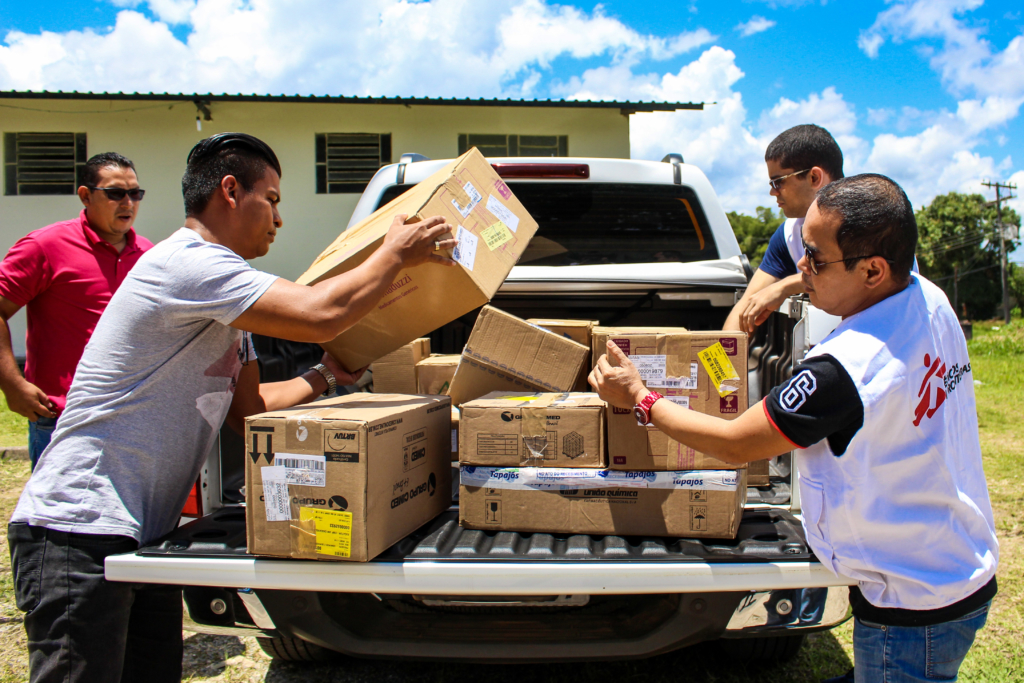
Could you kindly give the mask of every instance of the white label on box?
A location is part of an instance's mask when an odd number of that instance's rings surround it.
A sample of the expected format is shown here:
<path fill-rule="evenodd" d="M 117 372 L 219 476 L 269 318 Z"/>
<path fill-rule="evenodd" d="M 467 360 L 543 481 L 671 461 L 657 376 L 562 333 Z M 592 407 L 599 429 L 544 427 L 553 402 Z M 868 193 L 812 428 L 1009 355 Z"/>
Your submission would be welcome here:
<path fill-rule="evenodd" d="M 738 488 L 739 476 L 736 470 L 666 471 L 655 472 L 647 471 L 633 472 L 602 470 L 541 468 L 497 468 L 462 466 L 460 470 L 460 484 L 466 486 L 512 490 L 558 490 L 571 489 L 634 488 L 734 491 Z"/>
<path fill-rule="evenodd" d="M 477 248 L 479 238 L 474 234 L 460 225 L 457 229 L 456 236 L 458 243 L 453 252 L 453 259 L 472 272 L 474 267 Z"/>
<path fill-rule="evenodd" d="M 630 355 L 629 357 L 638 371 L 642 380 L 657 380 L 664 379 L 666 374 L 666 355 Z"/>
<path fill-rule="evenodd" d="M 665 396 L 665 398 L 671 402 L 681 406 L 685 408 L 689 409 L 689 396 Z"/>
<path fill-rule="evenodd" d="M 519 224 L 519 217 L 517 216 L 496 198 L 489 194 L 486 208 L 491 213 L 508 227 L 512 232 L 516 232 Z"/>
<path fill-rule="evenodd" d="M 270 522 L 291 520 L 289 494 L 285 468 L 280 466 L 261 467 L 262 485 L 263 485 L 266 520 Z"/>
<path fill-rule="evenodd" d="M 666 377 L 659 379 L 654 379 L 647 381 L 646 386 L 650 388 L 685 389 L 690 389 L 695 390 L 697 387 L 697 380 L 698 364 L 692 361 L 691 366 L 690 377 Z"/>
<path fill-rule="evenodd" d="M 322 455 L 314 455 L 283 453 L 277 453 L 274 460 L 275 465 L 282 467 L 285 473 L 285 479 L 288 484 L 308 486 L 326 487 L 326 457 Z"/>
<path fill-rule="evenodd" d="M 469 199 L 469 203 L 464 207 L 460 206 L 456 199 L 452 199 L 452 204 L 460 214 L 464 218 L 468 217 L 477 204 L 482 200 L 482 196 L 469 181 L 463 187 Z"/>

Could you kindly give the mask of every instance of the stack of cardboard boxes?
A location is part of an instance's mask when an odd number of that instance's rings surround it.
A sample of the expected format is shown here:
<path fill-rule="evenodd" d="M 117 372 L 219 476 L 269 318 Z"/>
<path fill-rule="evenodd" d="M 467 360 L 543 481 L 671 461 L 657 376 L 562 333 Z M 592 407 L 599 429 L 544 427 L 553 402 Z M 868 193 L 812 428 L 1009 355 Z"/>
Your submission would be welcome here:
<path fill-rule="evenodd" d="M 265 556 L 367 561 L 451 506 L 451 460 L 460 463 L 460 522 L 468 528 L 538 532 L 731 538 L 736 535 L 745 495 L 746 471 L 684 446 L 654 428 L 638 426 L 631 412 L 610 406 L 588 391 L 586 377 L 610 340 L 633 359 L 647 386 L 687 409 L 732 419 L 746 408 L 746 336 L 739 334 L 691 332 L 684 329 L 603 328 L 588 320 L 524 320 L 485 305 L 460 356 L 432 355 L 426 333 L 484 304 L 493 296 L 538 227 L 483 157 L 473 149 L 339 237 L 298 281 L 309 285 L 360 265 L 381 243 L 394 215 L 404 213 L 413 221 L 441 213 L 457 229 L 456 269 L 422 265 L 402 272 L 376 310 L 325 347 L 349 371 L 373 363 L 374 394 L 355 394 L 248 418 L 246 428 L 247 529 L 250 552 Z"/>

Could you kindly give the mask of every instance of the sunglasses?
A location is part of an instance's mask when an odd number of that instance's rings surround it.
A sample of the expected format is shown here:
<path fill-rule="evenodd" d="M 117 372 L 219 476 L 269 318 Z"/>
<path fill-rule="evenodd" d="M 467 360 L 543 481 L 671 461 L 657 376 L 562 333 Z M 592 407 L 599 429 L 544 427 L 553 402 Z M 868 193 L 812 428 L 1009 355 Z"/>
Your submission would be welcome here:
<path fill-rule="evenodd" d="M 812 168 L 803 170 L 788 174 L 775 178 L 769 180 L 769 184 L 772 189 L 779 191 L 781 188 L 783 181 L 787 178 L 809 172 Z"/>
<path fill-rule="evenodd" d="M 854 260 L 858 260 L 866 258 L 881 257 L 892 265 L 893 261 L 879 254 L 874 254 L 845 258 L 830 262 L 816 262 L 814 259 L 814 253 L 806 243 L 802 241 L 804 249 L 804 254 L 811 271 L 814 275 L 819 275 L 819 268 L 832 264 Z"/>
<path fill-rule="evenodd" d="M 133 202 L 138 202 L 142 200 L 146 191 L 140 188 L 127 189 L 112 187 L 108 187 L 86 186 L 91 190 L 102 190 L 110 200 L 117 202 L 122 201 L 127 195 Z"/>

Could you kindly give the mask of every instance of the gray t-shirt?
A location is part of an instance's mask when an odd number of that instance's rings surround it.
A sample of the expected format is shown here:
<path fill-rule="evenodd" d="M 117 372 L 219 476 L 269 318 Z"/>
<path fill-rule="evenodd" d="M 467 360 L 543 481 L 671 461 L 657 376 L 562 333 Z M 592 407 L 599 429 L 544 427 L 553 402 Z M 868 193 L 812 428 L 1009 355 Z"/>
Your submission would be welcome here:
<path fill-rule="evenodd" d="M 124 535 L 146 543 L 171 531 L 177 524 L 181 509 L 229 409 L 243 360 L 242 332 L 228 326 L 269 288 L 277 277 L 256 270 L 230 249 L 204 241 L 197 233 L 184 227 L 143 255 L 113 296 L 82 356 L 50 446 L 45 451 L 21 496 L 12 520 L 66 532 Z"/>

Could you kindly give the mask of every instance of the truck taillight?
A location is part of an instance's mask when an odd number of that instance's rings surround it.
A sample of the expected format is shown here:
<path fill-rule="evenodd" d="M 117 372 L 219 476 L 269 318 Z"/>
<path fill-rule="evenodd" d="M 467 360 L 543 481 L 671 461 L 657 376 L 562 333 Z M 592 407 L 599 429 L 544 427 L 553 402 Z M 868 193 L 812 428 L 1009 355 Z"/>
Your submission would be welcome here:
<path fill-rule="evenodd" d="M 536 163 L 496 163 L 491 166 L 502 178 L 553 178 L 586 179 L 590 177 L 589 164 Z"/>
<path fill-rule="evenodd" d="M 192 488 L 181 512 L 182 516 L 193 517 L 203 517 L 202 501 L 200 493 L 201 478 L 196 481 Z"/>

